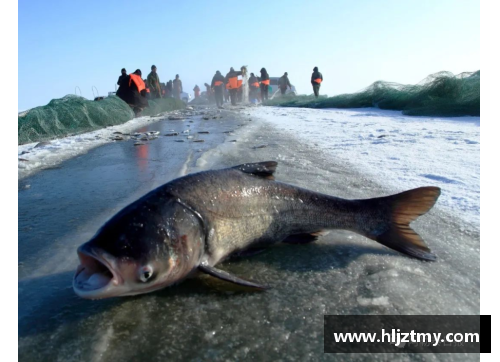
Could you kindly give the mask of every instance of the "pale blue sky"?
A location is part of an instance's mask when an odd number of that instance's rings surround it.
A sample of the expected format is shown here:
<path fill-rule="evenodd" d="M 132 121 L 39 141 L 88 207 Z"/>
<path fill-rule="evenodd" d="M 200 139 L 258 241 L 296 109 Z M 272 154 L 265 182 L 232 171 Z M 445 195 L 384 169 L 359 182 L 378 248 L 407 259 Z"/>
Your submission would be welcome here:
<path fill-rule="evenodd" d="M 315 65 L 325 75 L 321 92 L 330 95 L 354 92 L 377 80 L 416 83 L 432 72 L 447 70 L 455 73 L 479 70 L 480 24 L 479 1 L 440 0 L 436 1 L 286 1 L 149 1 L 145 2 L 101 1 L 18 1 L 19 110 L 47 104 L 51 99 L 74 93 L 78 85 L 84 97 L 92 98 L 92 86 L 96 86 L 101 96 L 113 91 L 122 66 L 131 72 L 140 67 L 145 78 L 152 64 L 156 64 L 161 82 L 171 79 L 178 73 L 183 81 L 184 88 L 191 93 L 194 86 L 209 82 L 217 69 L 226 74 L 230 67 L 249 66 L 250 71 L 257 73 L 264 66 L 271 76 L 280 76 L 286 71 L 299 93 L 311 93 L 310 76 Z"/>

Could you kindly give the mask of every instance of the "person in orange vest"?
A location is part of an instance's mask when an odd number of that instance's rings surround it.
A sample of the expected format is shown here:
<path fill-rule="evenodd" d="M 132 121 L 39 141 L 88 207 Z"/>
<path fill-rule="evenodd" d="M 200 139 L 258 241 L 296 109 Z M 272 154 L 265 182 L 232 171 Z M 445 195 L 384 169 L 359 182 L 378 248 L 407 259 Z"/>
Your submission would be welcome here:
<path fill-rule="evenodd" d="M 195 84 L 194 90 L 193 88 L 194 94 L 195 99 L 199 97 L 200 95 L 200 89 L 197 84 L 196 86 Z"/>
<path fill-rule="evenodd" d="M 176 99 L 180 99 L 180 95 L 183 91 L 182 82 L 180 79 L 178 74 L 177 74 L 173 82 L 173 88 L 174 96 Z"/>
<path fill-rule="evenodd" d="M 319 97 L 319 91 L 323 78 L 322 74 L 319 72 L 318 67 L 314 67 L 313 72 L 311 78 L 311 83 L 313 87 L 314 94 L 316 98 Z"/>
<path fill-rule="evenodd" d="M 270 81 L 269 76 L 265 68 L 260 69 L 261 76 L 259 80 L 260 80 L 260 84 L 261 96 L 262 102 L 268 100 L 268 96 Z"/>
<path fill-rule="evenodd" d="M 225 80 L 224 76 L 219 72 L 221 71 L 216 71 L 216 73 L 213 78 L 211 83 L 211 87 L 214 91 L 215 98 L 216 104 L 218 108 L 222 108 L 223 102 L 223 96 Z"/>
<path fill-rule="evenodd" d="M 137 117 L 144 108 L 149 106 L 148 100 L 146 98 L 146 87 L 144 82 L 141 78 L 142 74 L 139 68 L 133 73 L 129 74 L 121 84 L 119 91 L 116 95 L 119 97 L 133 108 L 135 114 Z"/>
<path fill-rule="evenodd" d="M 258 90 L 260 87 L 260 85 L 258 79 L 254 74 L 255 73 L 250 73 L 250 76 L 248 80 L 249 86 L 249 97 L 250 101 L 252 101 L 258 99 Z"/>
<path fill-rule="evenodd" d="M 237 98 L 238 84 L 238 76 L 243 74 L 242 73 L 241 71 L 235 71 L 233 67 L 231 67 L 229 73 L 228 72 L 225 79 L 226 81 L 226 87 L 229 91 L 231 102 L 232 105 L 236 105 Z"/>

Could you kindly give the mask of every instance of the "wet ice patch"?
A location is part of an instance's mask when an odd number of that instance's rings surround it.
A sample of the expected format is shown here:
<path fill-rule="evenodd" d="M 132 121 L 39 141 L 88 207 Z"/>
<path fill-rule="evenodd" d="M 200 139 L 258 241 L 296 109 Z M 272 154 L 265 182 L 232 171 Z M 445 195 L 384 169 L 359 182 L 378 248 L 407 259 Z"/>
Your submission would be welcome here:
<path fill-rule="evenodd" d="M 81 154 L 85 153 L 94 148 L 112 142 L 117 142 L 119 137 L 126 134 L 151 122 L 160 120 L 160 118 L 154 119 L 148 116 L 133 119 L 123 124 L 117 125 L 78 135 L 70 136 L 53 140 L 49 142 L 38 142 L 21 145 L 18 146 L 18 179 L 24 178 L 41 169 L 55 167 L 64 161 Z M 131 136 L 141 137 L 143 136 L 149 139 L 157 137 L 159 132 L 152 131 L 149 135 L 140 134 Z"/>

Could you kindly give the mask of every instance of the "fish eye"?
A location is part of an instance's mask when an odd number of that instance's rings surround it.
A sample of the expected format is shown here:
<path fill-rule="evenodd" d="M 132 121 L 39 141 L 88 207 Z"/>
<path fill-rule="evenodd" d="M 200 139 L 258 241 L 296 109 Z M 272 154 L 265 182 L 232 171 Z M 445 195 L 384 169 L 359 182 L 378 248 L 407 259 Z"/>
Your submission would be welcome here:
<path fill-rule="evenodd" d="M 141 268 L 139 274 L 139 279 L 143 282 L 147 282 L 151 278 L 153 274 L 153 270 L 152 267 L 148 266 L 145 266 Z"/>

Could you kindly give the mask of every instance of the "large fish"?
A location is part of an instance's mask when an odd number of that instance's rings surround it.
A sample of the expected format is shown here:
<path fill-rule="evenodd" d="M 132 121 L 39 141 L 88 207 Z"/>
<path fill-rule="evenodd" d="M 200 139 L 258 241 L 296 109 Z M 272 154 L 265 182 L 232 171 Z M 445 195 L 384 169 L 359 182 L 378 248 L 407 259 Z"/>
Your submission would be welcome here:
<path fill-rule="evenodd" d="M 132 295 L 151 292 L 179 282 L 197 270 L 229 282 L 260 289 L 265 287 L 215 268 L 216 264 L 235 253 L 254 252 L 279 242 L 312 242 L 324 230 L 343 229 L 355 232 L 400 252 L 419 259 L 432 260 L 436 258 L 417 233 L 410 228 L 409 223 L 429 210 L 435 203 L 440 194 L 438 187 L 423 187 L 390 196 L 361 200 L 346 200 L 274 181 L 273 174 L 277 165 L 276 161 L 240 165 L 232 168 L 195 173 L 172 181 L 152 191 L 123 209 L 106 223 L 92 239 L 78 248 L 80 262 L 73 280 L 74 291 L 81 297 L 92 299 Z"/>

